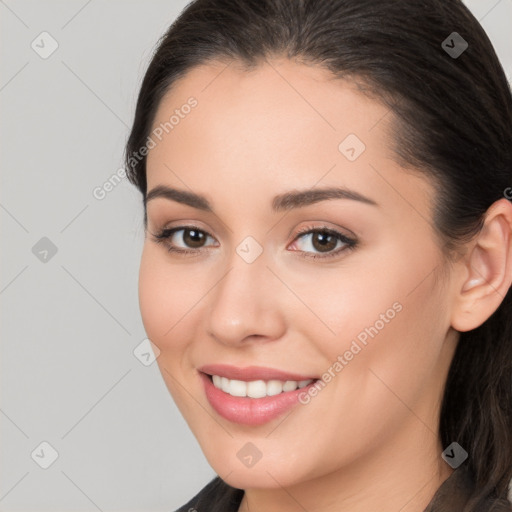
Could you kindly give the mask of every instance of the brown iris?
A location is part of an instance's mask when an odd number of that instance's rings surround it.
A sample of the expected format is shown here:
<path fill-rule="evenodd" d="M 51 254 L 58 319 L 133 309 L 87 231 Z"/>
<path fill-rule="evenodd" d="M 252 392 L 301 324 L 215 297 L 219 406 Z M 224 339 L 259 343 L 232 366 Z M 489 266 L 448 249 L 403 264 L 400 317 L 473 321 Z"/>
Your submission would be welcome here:
<path fill-rule="evenodd" d="M 193 229 L 185 229 L 183 235 L 183 239 L 185 243 L 188 247 L 195 248 L 201 247 L 206 237 L 204 233 L 200 231 Z"/>
<path fill-rule="evenodd" d="M 325 232 L 313 232 L 312 235 L 313 239 L 312 240 L 313 247 L 317 250 L 321 252 L 327 252 L 332 250 L 336 247 L 337 239 L 335 235 Z"/>

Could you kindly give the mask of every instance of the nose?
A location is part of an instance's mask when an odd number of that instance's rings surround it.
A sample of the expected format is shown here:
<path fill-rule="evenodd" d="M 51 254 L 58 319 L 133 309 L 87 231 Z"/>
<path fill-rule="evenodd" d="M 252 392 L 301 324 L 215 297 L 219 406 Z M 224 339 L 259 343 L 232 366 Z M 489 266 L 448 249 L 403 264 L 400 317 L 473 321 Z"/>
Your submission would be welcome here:
<path fill-rule="evenodd" d="M 221 343 L 233 346 L 245 345 L 251 340 L 267 341 L 280 338 L 285 330 L 285 312 L 282 308 L 282 300 L 285 289 L 282 283 L 267 266 L 269 262 L 263 253 L 255 261 L 248 263 L 235 252 L 229 262 L 229 268 L 209 295 L 210 299 L 207 315 L 207 333 Z"/>

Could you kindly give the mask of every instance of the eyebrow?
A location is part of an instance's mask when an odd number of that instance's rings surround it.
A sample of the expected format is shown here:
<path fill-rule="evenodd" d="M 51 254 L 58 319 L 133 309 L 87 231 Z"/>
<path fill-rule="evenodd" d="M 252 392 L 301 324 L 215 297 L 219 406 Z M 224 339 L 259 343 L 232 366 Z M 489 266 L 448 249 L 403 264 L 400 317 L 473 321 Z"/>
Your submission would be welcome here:
<path fill-rule="evenodd" d="M 357 201 L 374 206 L 379 206 L 375 201 L 355 191 L 341 187 L 330 187 L 328 188 L 321 188 L 292 191 L 275 196 L 272 201 L 272 211 L 277 212 L 303 207 L 326 200 L 337 199 L 347 199 Z M 156 198 L 163 198 L 187 205 L 194 208 L 209 212 L 213 212 L 213 208 L 207 199 L 203 196 L 193 192 L 177 189 L 162 185 L 158 185 L 149 192 L 145 198 L 144 205 Z"/>

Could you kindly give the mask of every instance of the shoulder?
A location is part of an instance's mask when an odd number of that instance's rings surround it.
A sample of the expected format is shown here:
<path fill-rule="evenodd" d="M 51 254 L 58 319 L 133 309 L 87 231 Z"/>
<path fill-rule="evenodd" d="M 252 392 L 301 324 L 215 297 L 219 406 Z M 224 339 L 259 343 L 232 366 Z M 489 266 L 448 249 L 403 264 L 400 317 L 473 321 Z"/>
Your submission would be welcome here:
<path fill-rule="evenodd" d="M 237 512 L 243 496 L 244 491 L 230 486 L 218 476 L 213 479 L 190 500 L 184 505 L 174 512 Z"/>

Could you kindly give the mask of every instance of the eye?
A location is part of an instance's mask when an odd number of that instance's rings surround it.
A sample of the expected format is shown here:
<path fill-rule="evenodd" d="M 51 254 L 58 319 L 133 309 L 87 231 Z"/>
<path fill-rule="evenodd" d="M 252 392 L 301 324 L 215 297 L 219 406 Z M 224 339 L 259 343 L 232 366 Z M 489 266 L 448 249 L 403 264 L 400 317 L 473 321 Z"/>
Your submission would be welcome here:
<path fill-rule="evenodd" d="M 155 242 L 164 244 L 168 251 L 184 254 L 189 254 L 196 253 L 205 246 L 205 243 L 209 238 L 214 240 L 211 235 L 195 226 L 179 226 L 174 228 L 164 229 L 156 234 L 151 234 L 154 238 Z"/>
<path fill-rule="evenodd" d="M 335 230 L 325 227 L 313 227 L 309 226 L 298 232 L 294 245 L 299 245 L 299 249 L 303 257 L 316 259 L 317 258 L 327 258 L 339 255 L 342 251 L 354 249 L 357 244 L 357 240 L 350 238 Z M 316 254 L 310 251 L 318 251 Z"/>
<path fill-rule="evenodd" d="M 335 257 L 343 251 L 354 249 L 358 243 L 357 240 L 350 238 L 335 230 L 325 227 L 313 227 L 309 226 L 299 231 L 292 245 L 298 245 L 302 247 L 292 249 L 301 253 L 301 257 L 310 258 L 324 258 Z M 156 243 L 163 244 L 169 252 L 185 255 L 199 254 L 204 248 L 209 246 L 205 244 L 210 239 L 216 241 L 209 233 L 195 226 L 179 226 L 173 228 L 163 229 L 157 234 L 152 233 L 153 238 Z M 319 251 L 315 253 L 310 251 Z"/>

